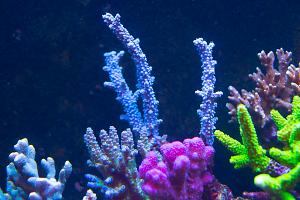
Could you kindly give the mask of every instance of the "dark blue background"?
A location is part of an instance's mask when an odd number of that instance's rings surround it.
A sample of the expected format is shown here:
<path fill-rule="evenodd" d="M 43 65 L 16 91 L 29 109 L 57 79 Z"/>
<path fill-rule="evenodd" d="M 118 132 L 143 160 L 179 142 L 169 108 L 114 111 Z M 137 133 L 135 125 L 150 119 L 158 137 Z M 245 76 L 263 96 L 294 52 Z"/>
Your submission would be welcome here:
<path fill-rule="evenodd" d="M 161 133 L 168 134 L 170 140 L 187 138 L 198 135 L 199 121 L 196 111 L 200 102 L 194 94 L 195 90 L 201 88 L 201 74 L 200 61 L 192 43 L 195 38 L 202 37 L 209 41 L 215 41 L 214 57 L 219 62 L 216 69 L 217 81 L 216 88 L 224 92 L 223 98 L 218 102 L 218 128 L 239 137 L 237 126 L 226 123 L 229 118 L 225 105 L 227 101 L 227 86 L 232 85 L 239 89 L 254 87 L 247 77 L 259 64 L 256 54 L 263 49 L 267 51 L 282 47 L 293 52 L 294 60 L 298 60 L 300 53 L 300 2 L 287 0 L 269 1 L 255 0 L 251 1 L 175 0 L 171 1 L 131 0 L 47 0 L 0 0 L 0 9 L 0 155 L 1 167 L 8 164 L 7 156 L 18 139 L 27 137 L 37 150 L 37 159 L 51 155 L 56 161 L 59 169 L 67 158 L 73 163 L 74 171 L 65 191 L 65 199 L 81 199 L 83 194 L 74 190 L 74 182 L 83 182 L 83 174 L 90 171 L 84 162 L 89 158 L 82 140 L 86 127 L 90 126 L 97 132 L 102 128 L 107 129 L 109 125 L 114 125 L 120 130 L 126 128 L 128 124 L 119 121 L 119 116 L 122 112 L 113 92 L 103 87 L 102 83 L 108 79 L 102 69 L 104 52 L 124 49 L 101 20 L 101 14 L 108 12 L 121 14 L 123 23 L 134 36 L 140 38 L 142 47 L 147 56 L 156 78 L 155 89 L 157 98 L 160 102 L 160 117 L 165 121 L 161 126 Z M 236 195 L 244 191 L 257 189 L 252 185 L 253 175 L 249 170 L 234 170 L 228 163 L 229 153 L 216 141 L 215 174 L 221 182 L 229 185 Z M 133 87 L 135 80 L 134 67 L 128 55 L 122 61 L 127 79 Z M 4 188 L 6 175 L 4 166 L 0 170 L 1 187 Z"/>

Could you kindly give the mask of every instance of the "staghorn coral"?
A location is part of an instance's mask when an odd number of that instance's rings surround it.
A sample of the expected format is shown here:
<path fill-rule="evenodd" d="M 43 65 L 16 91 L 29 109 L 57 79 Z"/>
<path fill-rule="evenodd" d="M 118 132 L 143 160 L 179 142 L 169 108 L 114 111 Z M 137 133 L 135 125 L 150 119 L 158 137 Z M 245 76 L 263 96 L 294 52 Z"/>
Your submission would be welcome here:
<path fill-rule="evenodd" d="M 123 98 L 117 97 L 117 100 L 121 100 L 125 111 L 127 116 L 124 118 L 129 121 L 130 125 L 133 123 L 130 118 L 133 113 L 127 112 L 127 108 L 131 106 L 136 105 L 136 99 L 140 96 L 142 100 L 143 108 L 143 120 L 138 116 L 137 105 L 133 109 L 135 113 L 136 119 L 140 125 L 136 130 L 134 126 L 132 128 L 136 131 L 140 131 L 138 129 L 144 126 L 147 128 L 148 135 L 153 136 L 158 136 L 159 134 L 158 127 L 162 120 L 158 118 L 158 105 L 159 103 L 156 99 L 154 91 L 152 86 L 155 78 L 151 75 L 152 67 L 148 64 L 146 56 L 143 52 L 139 44 L 139 39 L 135 39 L 123 26 L 120 21 L 120 16 L 118 13 L 115 17 L 109 13 L 102 16 L 104 21 L 107 25 L 121 42 L 130 54 L 134 62 L 136 67 L 137 85 L 136 84 L 137 90 L 134 95 L 130 101 Z M 114 88 L 119 93 L 118 89 L 122 89 L 127 86 L 123 83 L 122 88 Z M 104 70 L 109 71 L 110 66 L 106 66 Z M 112 71 L 110 77 L 113 84 L 114 84 L 112 77 L 113 72 Z"/>
<path fill-rule="evenodd" d="M 216 81 L 215 74 L 215 66 L 217 62 L 213 59 L 212 54 L 212 50 L 214 46 L 213 42 L 208 43 L 201 38 L 194 40 L 193 42 L 201 58 L 203 73 L 201 78 L 202 82 L 202 90 L 200 91 L 198 90 L 194 92 L 198 95 L 202 97 L 202 102 L 200 105 L 200 109 L 196 110 L 200 118 L 201 124 L 200 134 L 205 140 L 206 144 L 212 146 L 214 141 L 214 135 L 215 125 L 217 118 L 215 115 L 215 110 L 217 106 L 216 98 L 221 97 L 223 93 L 220 91 L 214 92 L 214 86 Z"/>
<path fill-rule="evenodd" d="M 300 161 L 292 170 L 287 173 L 282 175 L 275 178 L 272 177 L 268 174 L 261 174 L 256 176 L 254 180 L 255 185 L 266 191 L 271 195 L 272 199 L 276 199 L 278 198 L 284 200 L 296 200 L 296 199 L 290 192 L 296 185 L 300 180 Z"/>
<path fill-rule="evenodd" d="M 294 90 L 297 95 L 300 95 L 300 69 L 299 67 L 295 67 L 292 63 L 288 68 L 287 72 L 286 72 L 288 80 L 290 84 L 292 89 Z M 299 64 L 300 66 L 300 63 Z"/>
<path fill-rule="evenodd" d="M 104 130 L 100 131 L 99 137 L 101 141 L 100 146 L 91 128 L 87 128 L 86 134 L 84 136 L 84 140 L 88 149 L 91 159 L 88 161 L 89 165 L 95 167 L 105 179 L 105 181 L 91 174 L 87 174 L 86 177 L 89 181 L 88 186 L 95 189 L 99 189 L 106 199 L 145 199 L 145 195 L 141 188 L 141 181 L 138 175 L 135 156 L 138 152 L 134 147 L 133 135 L 129 128 L 121 133 L 121 143 L 119 143 L 119 138 L 116 129 L 112 126 L 111 126 L 108 133 Z M 146 146 L 140 143 L 141 151 L 147 151 L 142 147 Z M 146 135 L 146 131 L 140 133 Z"/>
<path fill-rule="evenodd" d="M 229 114 L 231 115 L 231 122 L 235 120 L 237 110 L 236 109 L 239 104 L 244 104 L 247 108 L 253 117 L 257 125 L 263 127 L 271 120 L 270 113 L 271 109 L 280 109 L 286 111 L 290 111 L 291 107 L 291 97 L 296 95 L 295 84 L 298 84 L 296 75 L 295 68 L 290 64 L 292 60 L 292 53 L 281 49 L 276 49 L 276 56 L 278 61 L 278 65 L 277 70 L 274 65 L 275 57 L 274 53 L 271 51 L 267 54 L 262 50 L 258 55 L 259 59 L 266 73 L 263 73 L 260 68 L 256 68 L 257 72 L 249 75 L 250 79 L 254 82 L 256 86 L 255 89 L 250 92 L 242 89 L 240 94 L 233 86 L 229 86 L 229 90 L 230 94 L 229 98 L 230 102 L 226 105 L 229 110 Z"/>
<path fill-rule="evenodd" d="M 266 152 L 260 145 L 258 141 L 256 133 L 253 122 L 252 123 L 251 117 L 246 108 L 243 104 L 238 105 L 237 115 L 238 121 L 240 125 L 240 134 L 242 138 L 242 144 L 229 136 L 218 130 L 215 131 L 215 135 L 218 140 L 226 146 L 229 150 L 236 155 L 230 158 L 230 163 L 232 163 L 236 169 L 248 166 L 252 168 L 256 172 L 260 172 L 266 169 L 270 162 L 270 158 L 266 157 Z"/>
<path fill-rule="evenodd" d="M 281 116 L 279 112 L 274 110 L 271 111 L 273 119 L 278 128 L 278 141 L 284 142 L 285 146 L 284 151 L 274 147 L 270 149 L 270 156 L 287 166 L 294 167 L 300 162 L 300 106 L 300 96 L 294 96 L 292 104 L 292 113 L 285 118 Z"/>
<path fill-rule="evenodd" d="M 255 184 L 268 193 L 245 192 L 245 197 L 260 199 L 268 199 L 272 199 L 293 200 L 300 197 L 299 195 L 294 189 L 296 185 L 300 180 L 300 139 L 299 134 L 300 126 L 299 122 L 300 104 L 300 97 L 294 95 L 292 105 L 292 113 L 284 119 L 277 110 L 272 110 L 271 113 L 272 118 L 278 129 L 278 140 L 284 144 L 283 150 L 273 147 L 269 149 L 269 154 L 273 159 L 269 158 L 266 153 L 259 144 L 257 138 L 253 123 L 249 113 L 244 105 L 238 105 L 237 116 L 240 126 L 240 131 L 243 141 L 243 145 L 234 139 L 220 131 L 217 130 L 215 134 L 217 139 L 221 141 L 226 147 L 236 155 L 230 158 L 230 162 L 234 164 L 236 168 L 247 166 L 249 166 L 257 172 L 264 172 L 255 177 L 254 182 Z"/>

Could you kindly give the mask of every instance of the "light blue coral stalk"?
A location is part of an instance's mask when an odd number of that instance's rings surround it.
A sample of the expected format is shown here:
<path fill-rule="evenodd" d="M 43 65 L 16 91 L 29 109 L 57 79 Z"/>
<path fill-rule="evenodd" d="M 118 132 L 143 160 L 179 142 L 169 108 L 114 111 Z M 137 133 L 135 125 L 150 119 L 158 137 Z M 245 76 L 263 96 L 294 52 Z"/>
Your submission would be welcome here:
<path fill-rule="evenodd" d="M 155 78 L 151 75 L 152 67 L 148 64 L 146 56 L 143 52 L 139 44 L 139 39 L 135 39 L 120 22 L 120 16 L 118 13 L 115 17 L 109 13 L 107 13 L 101 17 L 103 17 L 104 21 L 116 36 L 123 44 L 131 55 L 132 58 L 136 66 L 137 84 L 137 88 L 142 98 L 143 106 L 143 110 L 144 124 L 146 125 L 149 135 L 155 136 L 159 135 L 158 127 L 161 120 L 158 119 L 158 102 L 155 97 L 154 91 L 152 86 Z"/>
<path fill-rule="evenodd" d="M 123 106 L 124 111 L 126 115 L 121 115 L 123 119 L 126 119 L 132 128 L 134 133 L 141 132 L 143 126 L 143 122 L 141 114 L 138 109 L 137 100 L 139 94 L 138 93 L 139 89 L 135 94 L 130 90 L 123 76 L 122 72 L 122 68 L 119 64 L 120 58 L 124 55 L 124 51 L 120 51 L 119 54 L 113 51 L 104 54 L 106 66 L 103 67 L 103 70 L 108 72 L 111 82 L 104 82 L 104 86 L 114 89 L 117 94 L 117 99 Z"/>
<path fill-rule="evenodd" d="M 215 124 L 217 120 L 217 117 L 215 117 L 215 110 L 217 106 L 216 99 L 222 95 L 221 91 L 214 92 L 214 86 L 216 81 L 215 74 L 215 66 L 217 62 L 213 59 L 212 54 L 212 50 L 214 46 L 213 42 L 208 43 L 201 38 L 194 40 L 193 42 L 201 58 L 202 66 L 201 66 L 203 71 L 201 79 L 202 81 L 202 89 L 200 92 L 199 90 L 195 91 L 196 94 L 202 97 L 202 102 L 200 105 L 200 109 L 196 110 L 199 116 L 201 121 L 200 135 L 204 138 L 207 145 L 213 145 L 214 140 L 214 136 Z"/>

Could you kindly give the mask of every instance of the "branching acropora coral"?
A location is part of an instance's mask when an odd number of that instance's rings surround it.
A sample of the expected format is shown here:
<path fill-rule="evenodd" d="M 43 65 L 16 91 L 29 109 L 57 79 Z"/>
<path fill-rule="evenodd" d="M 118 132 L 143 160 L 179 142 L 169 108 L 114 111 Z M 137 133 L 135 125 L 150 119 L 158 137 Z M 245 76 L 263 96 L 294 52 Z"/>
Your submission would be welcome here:
<path fill-rule="evenodd" d="M 129 115 L 135 115 L 137 120 L 139 120 L 139 124 L 138 128 L 145 126 L 147 129 L 148 135 L 153 136 L 158 136 L 159 134 L 158 127 L 162 120 L 158 119 L 158 103 L 159 103 L 156 99 L 154 91 L 152 86 L 154 82 L 154 78 L 155 77 L 151 76 L 152 67 L 148 64 L 146 56 L 143 52 L 139 44 L 139 39 L 135 39 L 121 23 L 120 20 L 120 16 L 118 13 L 115 17 L 109 13 L 102 16 L 104 21 L 107 25 L 112 31 L 115 35 L 123 44 L 130 54 L 134 62 L 136 67 L 137 85 L 136 84 L 137 89 L 133 98 L 120 100 L 120 97 L 116 99 L 121 101 L 128 118 L 132 116 Z M 137 109 L 137 106 L 130 110 L 135 113 L 128 112 L 129 106 L 136 105 L 136 100 L 139 96 L 142 98 L 143 110 L 143 120 L 140 119 Z M 121 88 L 114 88 L 118 94 Z M 112 82 L 113 80 L 111 74 L 110 76 Z M 134 122 L 130 122 L 129 121 L 130 125 Z M 108 65 L 105 70 L 108 69 Z M 139 131 L 138 129 L 133 131 Z M 133 126 L 132 128 L 137 128 Z M 114 82 L 111 83 L 114 84 Z"/>
<path fill-rule="evenodd" d="M 300 161 L 300 96 L 294 96 L 292 104 L 292 113 L 285 118 L 281 116 L 279 112 L 275 110 L 271 110 L 272 117 L 274 121 L 278 128 L 277 136 L 278 134 L 278 140 L 285 143 L 287 147 L 283 150 L 274 147 L 270 149 L 270 156 L 278 161 L 283 164 L 291 167 L 295 167 Z"/>
<path fill-rule="evenodd" d="M 272 177 L 268 174 L 261 174 L 255 177 L 254 182 L 257 186 L 271 194 L 273 200 L 279 199 L 277 198 L 284 200 L 296 200 L 296 199 L 290 192 L 296 185 L 300 180 L 300 161 L 292 170 L 287 173 L 277 177 L 276 178 Z"/>
<path fill-rule="evenodd" d="M 260 68 L 256 68 L 257 72 L 249 75 L 256 85 L 255 89 L 253 91 L 249 92 L 245 90 L 241 90 L 241 95 L 233 86 L 229 86 L 230 95 L 229 97 L 230 103 L 226 104 L 229 110 L 229 113 L 232 117 L 231 121 L 235 120 L 236 113 L 236 109 L 239 104 L 244 104 L 252 115 L 256 123 L 262 127 L 271 120 L 270 113 L 271 109 L 282 109 L 288 111 L 291 109 L 291 97 L 298 93 L 294 89 L 295 87 L 291 85 L 291 82 L 295 82 L 297 79 L 293 75 L 295 74 L 291 65 L 290 64 L 292 60 L 292 53 L 281 49 L 277 49 L 276 54 L 278 62 L 277 70 L 274 65 L 275 57 L 274 53 L 271 50 L 267 55 L 264 50 L 257 54 L 263 67 L 266 71 L 265 75 Z"/>
<path fill-rule="evenodd" d="M 99 189 L 104 195 L 106 199 L 145 199 L 145 195 L 141 189 L 141 181 L 138 175 L 135 157 L 137 151 L 134 147 L 134 142 L 132 133 L 129 128 L 121 133 L 121 143 L 119 143 L 119 138 L 116 129 L 112 126 L 111 126 L 108 133 L 104 130 L 100 131 L 99 137 L 101 141 L 100 146 L 98 143 L 92 129 L 88 128 L 84 136 L 84 140 L 88 149 L 91 158 L 88 163 L 92 166 L 97 168 L 105 180 L 100 179 L 93 175 L 87 174 L 86 177 L 89 181 L 88 186 L 94 189 Z M 144 144 L 138 144 L 142 151 L 148 151 L 143 148 Z M 146 130 L 140 134 L 143 135 L 147 135 Z"/>
<path fill-rule="evenodd" d="M 266 169 L 270 162 L 270 159 L 266 156 L 266 152 L 260 145 L 258 141 L 256 131 L 250 115 L 248 112 L 246 107 L 242 104 L 240 104 L 237 109 L 237 115 L 238 121 L 240 125 L 240 134 L 242 138 L 242 144 L 229 136 L 218 130 L 215 133 L 216 138 L 224 144 L 229 150 L 236 155 L 230 158 L 230 162 L 233 164 L 235 168 L 239 168 L 247 166 L 251 167 L 255 172 L 260 172 Z"/>
<path fill-rule="evenodd" d="M 282 150 L 274 147 L 269 150 L 269 153 L 273 160 L 266 156 L 266 151 L 259 145 L 253 123 L 249 114 L 245 106 L 241 104 L 238 107 L 237 116 L 240 126 L 240 131 L 243 141 L 243 145 L 229 136 L 220 131 L 217 130 L 215 134 L 218 139 L 232 152 L 238 156 L 231 156 L 230 162 L 234 164 L 236 169 L 245 166 L 250 166 L 257 172 L 269 173 L 267 174 L 260 174 L 255 177 L 254 182 L 257 186 L 266 191 L 272 199 L 292 200 L 296 199 L 294 196 L 294 188 L 300 180 L 300 96 L 294 96 L 292 104 L 292 113 L 285 118 L 276 110 L 271 110 L 271 115 L 278 129 L 278 140 L 284 143 L 285 147 Z M 246 193 L 247 196 L 251 195 L 255 197 L 255 193 Z"/>
<path fill-rule="evenodd" d="M 200 118 L 201 124 L 200 134 L 205 140 L 206 144 L 212 146 L 214 141 L 214 135 L 215 125 L 217 118 L 215 115 L 215 110 L 217 106 L 216 98 L 221 97 L 222 93 L 221 91 L 214 92 L 214 88 L 216 80 L 215 75 L 215 66 L 217 62 L 213 59 L 212 55 L 212 51 L 214 46 L 213 42 L 208 43 L 201 38 L 194 40 L 193 42 L 201 58 L 203 72 L 201 77 L 202 83 L 202 91 L 197 90 L 195 93 L 202 97 L 202 102 L 197 112 Z"/>

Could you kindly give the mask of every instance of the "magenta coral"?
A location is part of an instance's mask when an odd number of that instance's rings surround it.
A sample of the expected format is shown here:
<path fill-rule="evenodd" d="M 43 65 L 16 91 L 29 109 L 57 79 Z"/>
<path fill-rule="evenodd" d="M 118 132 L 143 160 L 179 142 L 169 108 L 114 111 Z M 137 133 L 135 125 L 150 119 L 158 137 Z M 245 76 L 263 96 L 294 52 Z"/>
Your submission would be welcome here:
<path fill-rule="evenodd" d="M 160 149 L 161 154 L 153 151 L 149 152 L 139 168 L 139 175 L 144 181 L 142 188 L 146 194 L 150 196 L 151 199 L 161 199 L 188 200 L 201 199 L 204 190 L 204 186 L 210 183 L 214 180 L 214 176 L 210 172 L 209 168 L 212 163 L 214 153 L 214 149 L 209 146 L 205 146 L 204 142 L 198 136 L 191 139 L 187 139 L 182 143 L 178 141 L 167 143 L 161 146 Z"/>

